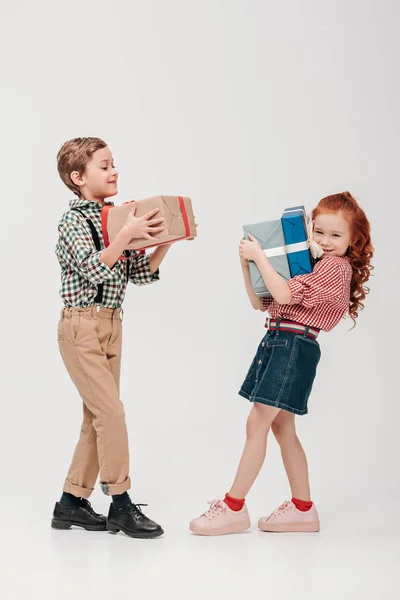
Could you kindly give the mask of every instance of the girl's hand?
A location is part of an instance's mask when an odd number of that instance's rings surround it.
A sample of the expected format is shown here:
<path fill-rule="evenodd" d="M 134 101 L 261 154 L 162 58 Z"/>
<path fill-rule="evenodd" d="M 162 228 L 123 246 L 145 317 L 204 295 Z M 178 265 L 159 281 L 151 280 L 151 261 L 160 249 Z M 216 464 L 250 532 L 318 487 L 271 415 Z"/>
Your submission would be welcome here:
<path fill-rule="evenodd" d="M 256 239 L 256 238 L 249 233 L 249 240 L 242 239 L 240 243 L 239 252 L 241 260 L 251 260 L 255 262 L 263 253 L 260 243 Z"/>
<path fill-rule="evenodd" d="M 242 257 L 241 252 L 241 245 L 240 243 L 239 250 L 239 256 L 242 268 L 243 267 L 248 267 L 249 265 L 248 260 Z M 244 238 L 243 239 L 244 241 Z"/>

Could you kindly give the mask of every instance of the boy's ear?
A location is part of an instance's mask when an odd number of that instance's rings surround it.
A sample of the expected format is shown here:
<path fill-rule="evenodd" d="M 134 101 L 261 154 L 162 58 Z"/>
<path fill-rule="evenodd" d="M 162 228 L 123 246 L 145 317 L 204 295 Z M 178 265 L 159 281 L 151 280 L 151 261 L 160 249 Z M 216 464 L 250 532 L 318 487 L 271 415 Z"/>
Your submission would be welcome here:
<path fill-rule="evenodd" d="M 75 185 L 80 186 L 84 185 L 84 182 L 82 177 L 79 173 L 78 171 L 75 171 L 70 174 L 70 177 L 72 181 Z"/>

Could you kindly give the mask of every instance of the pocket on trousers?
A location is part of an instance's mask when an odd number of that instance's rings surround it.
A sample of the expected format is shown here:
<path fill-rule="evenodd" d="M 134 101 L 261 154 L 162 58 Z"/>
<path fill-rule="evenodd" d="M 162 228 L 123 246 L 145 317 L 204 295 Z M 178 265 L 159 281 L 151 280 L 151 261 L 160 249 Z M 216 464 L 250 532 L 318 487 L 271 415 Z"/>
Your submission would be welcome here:
<path fill-rule="evenodd" d="M 58 324 L 57 331 L 57 338 L 59 341 L 64 339 L 64 319 L 61 319 Z"/>
<path fill-rule="evenodd" d="M 67 342 L 74 344 L 78 336 L 81 326 L 80 320 L 81 320 L 79 313 L 77 313 L 63 319 L 62 320 L 59 325 L 59 335 L 58 339 L 61 341 L 64 340 Z"/>
<path fill-rule="evenodd" d="M 284 347 L 288 345 L 288 340 L 282 339 L 273 338 L 273 339 L 268 340 L 267 345 L 267 347 L 279 346 Z"/>
<path fill-rule="evenodd" d="M 315 339 L 308 337 L 303 336 L 305 335 L 296 335 L 295 338 L 300 340 L 304 342 L 315 346 L 319 349 L 320 347 L 319 342 Z"/>
<path fill-rule="evenodd" d="M 82 346 L 92 346 L 99 343 L 98 333 L 98 329 L 99 325 L 98 319 L 88 315 L 78 315 L 79 320 L 73 324 L 73 341 L 75 345 Z"/>
<path fill-rule="evenodd" d="M 78 312 L 72 316 L 70 320 L 70 331 L 72 340 L 75 342 L 78 336 L 81 326 L 81 316 L 79 312 Z"/>

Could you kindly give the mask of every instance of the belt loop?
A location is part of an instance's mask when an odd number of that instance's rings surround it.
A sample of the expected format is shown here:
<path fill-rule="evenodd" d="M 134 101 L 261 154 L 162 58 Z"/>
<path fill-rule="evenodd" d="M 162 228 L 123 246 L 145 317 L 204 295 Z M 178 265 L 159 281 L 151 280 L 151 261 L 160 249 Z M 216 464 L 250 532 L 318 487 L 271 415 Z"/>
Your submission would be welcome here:
<path fill-rule="evenodd" d="M 276 334 L 275 334 L 277 338 L 279 335 L 280 327 L 280 323 L 281 319 L 277 318 L 279 319 L 276 319 Z"/>
<path fill-rule="evenodd" d="M 123 310 L 121 306 L 120 311 L 120 318 L 122 322 L 123 320 Z"/>
<path fill-rule="evenodd" d="M 309 326 L 306 326 L 304 332 L 303 337 L 308 337 L 309 330 Z"/>

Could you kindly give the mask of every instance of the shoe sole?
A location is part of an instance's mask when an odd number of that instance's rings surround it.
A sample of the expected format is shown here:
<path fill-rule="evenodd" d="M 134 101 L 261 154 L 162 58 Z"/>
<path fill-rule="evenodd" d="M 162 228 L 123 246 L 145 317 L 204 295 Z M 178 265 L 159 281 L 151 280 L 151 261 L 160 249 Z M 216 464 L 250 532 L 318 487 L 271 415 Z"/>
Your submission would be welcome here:
<path fill-rule="evenodd" d="M 106 524 L 102 525 L 86 525 L 76 522 L 57 520 L 59 519 L 52 519 L 51 526 L 52 528 L 60 530 L 69 530 L 73 526 L 79 527 L 84 529 L 88 531 L 106 531 Z"/>
<path fill-rule="evenodd" d="M 143 533 L 134 533 L 120 526 L 117 526 L 111 523 L 107 522 L 106 527 L 107 531 L 113 534 L 117 534 L 121 531 L 130 537 L 134 538 L 147 539 L 151 539 L 159 537 L 164 534 L 164 530 L 161 528 L 153 532 Z"/>
<path fill-rule="evenodd" d="M 190 524 L 190 529 L 193 533 L 204 536 L 212 536 L 225 535 L 233 533 L 240 533 L 246 531 L 251 528 L 251 523 L 250 522 L 243 524 L 238 524 L 234 526 L 227 526 L 215 529 L 206 530 L 200 527 Z"/>
<path fill-rule="evenodd" d="M 320 531 L 320 522 L 311 522 L 309 523 L 301 523 L 273 524 L 268 525 L 267 523 L 259 523 L 258 526 L 260 530 L 265 532 L 280 533 L 288 533 L 292 532 L 301 533 L 315 533 Z"/>

